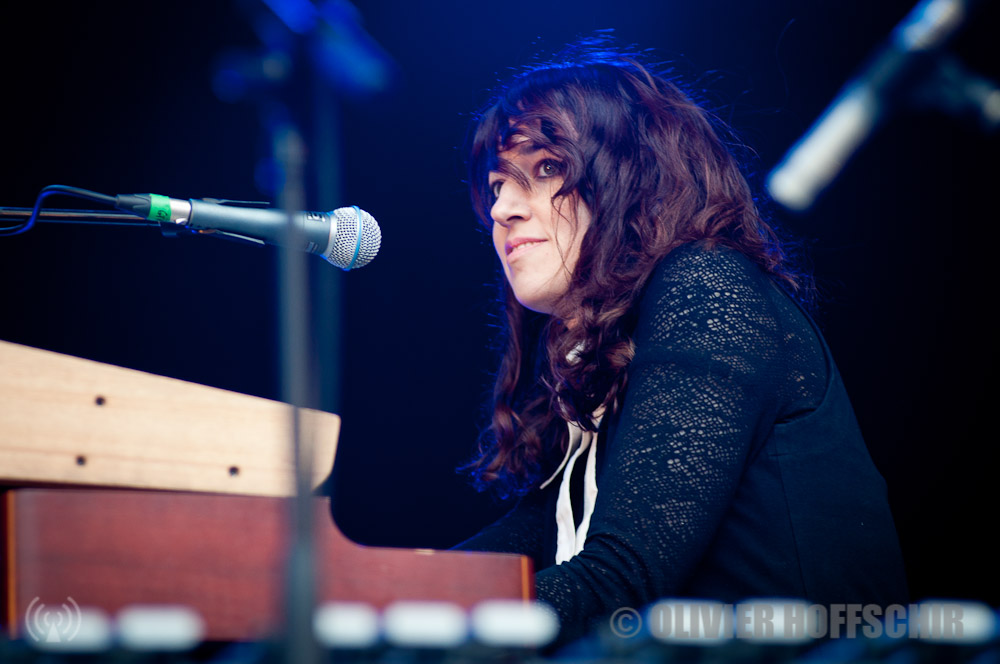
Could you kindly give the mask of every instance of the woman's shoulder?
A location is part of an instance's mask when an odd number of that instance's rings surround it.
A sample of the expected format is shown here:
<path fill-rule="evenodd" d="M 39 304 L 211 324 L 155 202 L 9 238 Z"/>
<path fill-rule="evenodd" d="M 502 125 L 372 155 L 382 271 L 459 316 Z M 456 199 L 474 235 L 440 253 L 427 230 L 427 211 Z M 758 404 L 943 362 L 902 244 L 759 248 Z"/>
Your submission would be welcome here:
<path fill-rule="evenodd" d="M 740 251 L 721 244 L 710 245 L 705 242 L 692 242 L 677 247 L 661 260 L 654 271 L 650 283 L 650 288 L 654 290 L 658 287 L 686 287 L 693 291 L 704 290 L 713 292 L 719 287 L 731 287 L 741 289 L 752 288 L 756 289 L 770 284 L 770 278 L 760 266 Z"/>
<path fill-rule="evenodd" d="M 684 312 L 703 307 L 731 311 L 738 307 L 742 310 L 764 307 L 778 289 L 763 269 L 740 251 L 721 245 L 709 246 L 702 242 L 684 244 L 674 249 L 655 268 L 640 300 L 640 310 L 669 308 Z"/>
<path fill-rule="evenodd" d="M 739 251 L 725 246 L 690 243 L 678 247 L 665 257 L 655 269 L 640 300 L 634 339 L 639 346 L 644 342 L 679 344 L 690 348 L 744 350 L 769 348 L 779 344 L 787 312 L 780 302 L 788 299 L 759 265 Z"/>

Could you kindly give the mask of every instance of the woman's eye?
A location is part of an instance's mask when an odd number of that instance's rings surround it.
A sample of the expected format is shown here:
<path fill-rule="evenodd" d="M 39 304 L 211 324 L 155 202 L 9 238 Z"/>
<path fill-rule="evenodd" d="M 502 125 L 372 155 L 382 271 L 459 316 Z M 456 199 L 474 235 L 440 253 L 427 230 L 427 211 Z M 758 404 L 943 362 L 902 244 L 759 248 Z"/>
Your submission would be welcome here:
<path fill-rule="evenodd" d="M 499 197 L 500 190 L 503 182 L 498 180 L 494 182 L 490 185 L 490 189 L 494 197 L 497 198 Z"/>
<path fill-rule="evenodd" d="M 561 171 L 561 163 L 550 160 L 543 160 L 538 166 L 537 173 L 538 177 L 544 178 L 553 177 L 559 175 Z"/>

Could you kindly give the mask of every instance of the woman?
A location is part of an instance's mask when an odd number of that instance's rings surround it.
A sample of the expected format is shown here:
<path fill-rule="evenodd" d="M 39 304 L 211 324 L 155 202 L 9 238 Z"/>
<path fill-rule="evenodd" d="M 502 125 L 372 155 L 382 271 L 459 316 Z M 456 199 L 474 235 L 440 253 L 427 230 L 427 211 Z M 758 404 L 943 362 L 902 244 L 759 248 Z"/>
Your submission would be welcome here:
<path fill-rule="evenodd" d="M 736 601 L 756 597 L 792 597 L 816 603 L 893 603 L 907 599 L 901 559 L 883 482 L 868 455 L 837 369 L 816 326 L 797 304 L 795 294 L 805 290 L 802 277 L 790 268 L 774 232 L 760 217 L 748 186 L 708 115 L 675 85 L 627 57 L 583 49 L 567 60 L 519 74 L 479 117 L 471 139 L 470 178 L 474 208 L 490 229 L 505 277 L 506 343 L 496 382 L 491 423 L 469 468 L 479 485 L 519 499 L 512 511 L 458 548 L 523 553 L 535 560 L 538 598 L 556 607 L 566 641 L 581 634 L 619 607 L 640 607 L 666 596 Z"/>

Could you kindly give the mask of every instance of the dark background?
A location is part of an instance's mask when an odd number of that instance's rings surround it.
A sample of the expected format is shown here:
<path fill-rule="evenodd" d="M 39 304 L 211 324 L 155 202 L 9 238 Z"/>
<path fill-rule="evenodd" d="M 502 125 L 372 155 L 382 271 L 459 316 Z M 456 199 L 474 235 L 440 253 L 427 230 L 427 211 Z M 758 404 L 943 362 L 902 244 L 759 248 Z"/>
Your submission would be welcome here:
<path fill-rule="evenodd" d="M 909 10 L 910 2 L 848 0 L 660 2 L 649 0 L 478 3 L 357 0 L 363 28 L 394 62 L 395 79 L 389 90 L 367 97 L 322 91 L 301 52 L 292 79 L 275 91 L 307 135 L 308 206 L 320 209 L 356 204 L 375 215 L 384 233 L 383 249 L 372 266 L 345 275 L 311 257 L 317 337 L 314 365 L 326 382 L 315 403 L 344 417 L 333 493 L 337 521 L 346 534 L 366 544 L 446 548 L 503 511 L 452 471 L 472 452 L 494 360 L 490 348 L 495 257 L 469 211 L 460 150 L 471 113 L 485 102 L 498 77 L 595 29 L 614 28 L 619 42 L 636 44 L 671 62 L 757 153 L 747 172 L 760 181 Z M 823 296 L 816 315 L 838 360 L 871 451 L 889 486 L 914 597 L 965 597 L 1000 605 L 995 543 L 986 535 L 996 530 L 996 347 L 997 139 L 933 110 L 894 113 L 815 208 L 803 216 L 774 211 L 778 225 L 804 241 Z M 211 86 L 220 56 L 259 48 L 250 17 L 265 11 L 263 4 L 178 0 L 144 10 L 139 3 L 5 3 L 1 16 L 7 38 L 0 45 L 2 131 L 0 206 L 30 207 L 41 187 L 58 182 L 111 194 L 153 192 L 181 198 L 211 197 L 275 201 L 266 183 L 270 150 L 257 101 L 222 102 Z M 270 398 L 281 398 L 276 251 L 199 238 L 164 239 L 157 230 L 40 224 L 26 234 L 0 239 L 0 339 Z M 992 9 L 977 14 L 953 46 L 969 67 L 996 77 L 998 60 L 988 55 L 998 23 Z M 55 206 L 95 207 L 72 199 L 49 199 Z"/>

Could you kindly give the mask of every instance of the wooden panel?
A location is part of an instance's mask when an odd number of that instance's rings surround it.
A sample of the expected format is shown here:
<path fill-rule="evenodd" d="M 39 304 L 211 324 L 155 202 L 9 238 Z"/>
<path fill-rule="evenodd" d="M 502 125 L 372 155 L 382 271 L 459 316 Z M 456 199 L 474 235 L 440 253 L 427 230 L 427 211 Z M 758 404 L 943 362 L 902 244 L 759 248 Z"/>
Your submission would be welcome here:
<path fill-rule="evenodd" d="M 7 559 L 11 579 L 11 618 L 21 619 L 34 597 L 58 607 L 71 596 L 78 604 L 98 607 L 112 613 L 133 602 L 178 603 L 195 607 L 206 620 L 210 639 L 251 639 L 269 635 L 278 627 L 283 599 L 288 501 L 274 498 L 127 491 L 21 489 L 10 492 L 14 559 Z M 341 600 L 363 601 L 380 608 L 397 599 L 446 600 L 468 607 L 488 598 L 532 598 L 532 569 L 528 558 L 512 555 L 362 547 L 345 538 L 332 522 L 326 500 L 316 499 L 317 593 L 320 601 Z"/>
<path fill-rule="evenodd" d="M 293 467 L 290 440 L 292 409 L 286 404 L 0 341 L 0 482 L 18 486 L 58 484 L 163 489 L 252 495 L 285 496 L 294 494 Z M 304 439 L 312 448 L 314 484 L 318 485 L 332 469 L 340 418 L 332 414 L 302 409 Z"/>
<path fill-rule="evenodd" d="M 16 622 L 13 592 L 13 529 L 13 501 L 10 492 L 0 489 L 0 555 L 0 597 L 3 601 L 0 605 L 0 631 L 12 623 Z"/>

